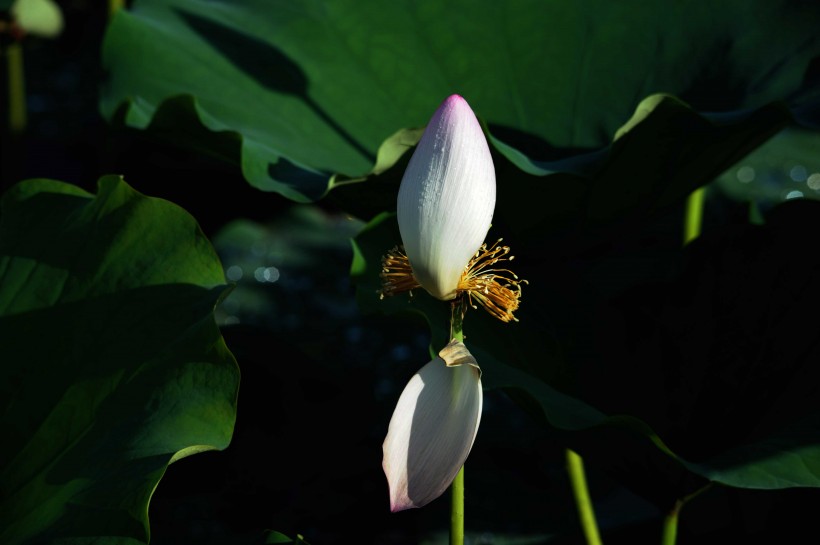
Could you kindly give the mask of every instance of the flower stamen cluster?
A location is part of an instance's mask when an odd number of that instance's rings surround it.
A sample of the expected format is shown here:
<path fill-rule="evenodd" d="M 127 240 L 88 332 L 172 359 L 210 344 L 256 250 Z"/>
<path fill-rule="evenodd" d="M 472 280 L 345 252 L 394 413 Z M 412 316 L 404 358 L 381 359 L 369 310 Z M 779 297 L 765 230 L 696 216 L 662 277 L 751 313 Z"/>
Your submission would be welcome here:
<path fill-rule="evenodd" d="M 510 246 L 501 246 L 502 238 L 491 245 L 483 244 L 466 265 L 458 284 L 456 291 L 458 296 L 466 297 L 472 307 L 478 309 L 477 303 L 484 307 L 491 315 L 504 322 L 518 321 L 513 314 L 519 307 L 522 285 L 527 283 L 509 269 L 495 267 L 499 263 L 512 261 L 515 256 L 509 255 L 511 251 Z M 409 261 L 402 248 L 397 246 L 388 252 L 382 259 L 380 298 L 410 291 L 421 286 L 414 275 Z"/>
<path fill-rule="evenodd" d="M 482 245 L 467 265 L 458 285 L 457 292 L 466 295 L 471 305 L 474 309 L 478 308 L 474 300 L 484 307 L 491 315 L 504 322 L 519 321 L 512 314 L 518 309 L 521 295 L 521 284 L 527 284 L 526 280 L 519 279 L 517 275 L 509 269 L 494 267 L 499 263 L 512 261 L 515 256 L 509 255 L 511 251 L 510 246 L 499 246 L 503 239 L 499 239 L 489 247 L 486 243 Z"/>
<path fill-rule="evenodd" d="M 382 283 L 382 287 L 379 292 L 380 299 L 384 299 L 385 296 L 391 296 L 398 293 L 407 292 L 412 296 L 412 290 L 421 287 L 413 274 L 410 263 L 402 247 L 395 246 L 382 257 L 382 268 L 380 274 L 380 278 Z"/>

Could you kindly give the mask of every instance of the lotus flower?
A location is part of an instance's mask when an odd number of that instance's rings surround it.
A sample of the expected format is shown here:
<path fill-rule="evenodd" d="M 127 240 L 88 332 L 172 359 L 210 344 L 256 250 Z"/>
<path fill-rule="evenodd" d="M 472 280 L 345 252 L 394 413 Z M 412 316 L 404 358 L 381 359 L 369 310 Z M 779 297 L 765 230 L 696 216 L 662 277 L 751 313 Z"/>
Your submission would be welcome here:
<path fill-rule="evenodd" d="M 511 260 L 510 248 L 496 243 L 488 247 L 483 243 L 491 224 L 496 198 L 495 171 L 490 151 L 479 122 L 465 100 L 460 95 L 450 95 L 437 110 L 425 130 L 403 176 L 397 200 L 397 217 L 404 248 L 395 247 L 383 258 L 382 277 L 382 295 L 387 296 L 421 287 L 440 300 L 452 300 L 462 294 L 484 306 L 489 312 L 503 321 L 514 320 L 513 312 L 519 307 L 520 283 L 516 275 L 507 269 L 496 268 L 497 263 Z"/>
<path fill-rule="evenodd" d="M 449 486 L 464 463 L 472 447 L 479 425 L 482 408 L 481 372 L 472 356 L 462 343 L 454 340 L 412 377 L 402 393 L 392 416 L 383 446 L 383 468 L 388 480 L 390 491 L 390 506 L 392 512 L 423 506 L 440 496 Z"/>
<path fill-rule="evenodd" d="M 466 101 L 458 95 L 452 95 L 438 108 L 424 132 L 404 174 L 398 196 L 397 217 L 404 248 L 394 247 L 382 260 L 382 297 L 422 287 L 437 299 L 454 301 L 454 313 L 465 300 L 482 304 L 490 313 L 503 321 L 515 320 L 513 313 L 518 307 L 521 281 L 508 269 L 496 267 L 499 262 L 512 260 L 509 247 L 483 244 L 491 223 L 496 197 L 495 175 L 492 157 L 481 127 Z M 391 511 L 397 511 L 422 506 L 440 496 L 452 482 L 471 450 L 479 424 L 482 404 L 481 372 L 465 345 L 455 339 L 415 375 L 404 389 L 394 411 L 383 447 L 383 467 L 389 483 Z"/>

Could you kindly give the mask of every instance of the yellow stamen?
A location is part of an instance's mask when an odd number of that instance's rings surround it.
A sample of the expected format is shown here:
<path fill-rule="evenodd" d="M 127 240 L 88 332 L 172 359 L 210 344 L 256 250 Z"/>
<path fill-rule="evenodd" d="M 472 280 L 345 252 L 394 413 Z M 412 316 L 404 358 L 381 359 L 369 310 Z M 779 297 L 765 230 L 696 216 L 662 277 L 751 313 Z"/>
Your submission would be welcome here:
<path fill-rule="evenodd" d="M 525 280 L 521 280 L 510 269 L 494 267 L 499 263 L 513 260 L 514 256 L 508 256 L 511 250 L 509 246 L 499 246 L 501 238 L 489 247 L 484 243 L 467 265 L 458 285 L 457 292 L 466 294 L 472 308 L 477 308 L 473 301 L 477 301 L 493 316 L 504 322 L 519 321 L 514 317 L 513 312 L 518 309 L 521 295 L 521 285 L 529 283 Z"/>
<path fill-rule="evenodd" d="M 521 280 L 509 269 L 495 267 L 498 263 L 513 260 L 508 246 L 499 246 L 500 239 L 490 246 L 483 244 L 465 267 L 456 290 L 459 296 L 465 296 L 473 308 L 478 308 L 475 303 L 482 305 L 493 316 L 504 322 L 518 321 L 512 314 L 518 309 L 521 295 L 521 285 L 529 283 L 525 280 Z M 394 247 L 382 259 L 380 299 L 420 287 L 413 274 L 409 260 L 401 247 Z"/>
<path fill-rule="evenodd" d="M 386 255 L 382 257 L 382 269 L 380 273 L 380 278 L 382 282 L 382 286 L 379 293 L 381 300 L 386 296 L 392 296 L 409 290 L 412 297 L 412 290 L 421 286 L 414 277 L 410 263 L 402 248 L 395 246 Z"/>

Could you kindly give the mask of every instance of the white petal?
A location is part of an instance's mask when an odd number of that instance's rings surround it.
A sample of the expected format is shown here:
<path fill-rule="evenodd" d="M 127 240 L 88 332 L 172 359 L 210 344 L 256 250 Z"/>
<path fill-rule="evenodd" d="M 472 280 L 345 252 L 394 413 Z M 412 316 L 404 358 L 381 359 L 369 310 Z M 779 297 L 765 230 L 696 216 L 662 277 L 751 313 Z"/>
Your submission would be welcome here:
<path fill-rule="evenodd" d="M 18 0 L 11 6 L 11 12 L 16 23 L 27 32 L 33 35 L 49 38 L 53 38 L 60 34 L 63 28 L 63 18 L 62 13 L 58 5 L 52 0 Z"/>
<path fill-rule="evenodd" d="M 439 299 L 452 299 L 465 266 L 484 241 L 492 219 L 496 195 L 495 172 L 489 148 L 479 123 L 466 101 L 458 95 L 449 96 L 435 113 L 427 127 L 409 163 L 402 180 L 397 201 L 398 222 L 405 250 L 417 280 L 426 290 Z"/>
<path fill-rule="evenodd" d="M 388 433 L 383 445 L 383 467 L 389 483 L 391 512 L 423 506 L 441 495 L 452 482 L 471 450 L 479 425 L 483 400 L 479 369 L 469 364 L 448 367 L 439 356 L 431 361 L 413 376 L 401 395 L 390 422 Z"/>

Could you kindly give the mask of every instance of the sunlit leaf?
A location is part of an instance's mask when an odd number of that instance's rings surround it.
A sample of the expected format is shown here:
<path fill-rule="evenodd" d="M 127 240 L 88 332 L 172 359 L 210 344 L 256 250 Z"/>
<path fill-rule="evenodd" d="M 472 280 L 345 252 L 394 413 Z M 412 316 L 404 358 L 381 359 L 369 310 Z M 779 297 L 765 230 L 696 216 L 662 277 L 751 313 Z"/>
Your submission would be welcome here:
<path fill-rule="evenodd" d="M 334 173 L 356 178 L 371 172 L 380 144 L 401 128 L 424 126 L 439 103 L 451 93 L 463 94 L 490 129 L 504 155 L 522 155 L 522 161 L 553 161 L 606 145 L 642 98 L 660 92 L 676 94 L 699 111 L 721 112 L 755 108 L 775 100 L 787 100 L 799 117 L 816 115 L 818 99 L 815 85 L 820 39 L 815 27 L 819 6 L 782 1 L 734 1 L 711 5 L 652 3 L 632 4 L 594 0 L 583 4 L 560 2 L 422 2 L 386 4 L 372 0 L 291 3 L 260 0 L 205 2 L 193 0 L 136 0 L 131 10 L 119 12 L 108 29 L 102 56 L 108 75 L 100 107 L 109 118 L 121 105 L 122 120 L 133 127 L 147 128 L 164 104 L 167 120 L 179 116 L 176 128 L 180 136 L 197 129 L 195 120 L 214 132 L 230 131 L 239 145 L 232 157 L 252 185 L 298 200 L 315 199 L 325 193 Z M 221 148 L 225 140 L 220 136 L 212 147 Z"/>
<path fill-rule="evenodd" d="M 0 371 L 0 416 L 5 436 L 0 446 L 0 540 L 4 543 L 147 543 L 150 538 L 147 511 L 150 497 L 169 464 L 193 453 L 227 447 L 234 427 L 239 372 L 214 322 L 213 309 L 226 290 L 220 261 L 192 217 L 171 203 L 137 194 L 116 175 L 101 178 L 97 196 L 62 182 L 32 179 L 14 186 L 3 197 L 0 210 L 0 344 L 4 359 Z"/>

